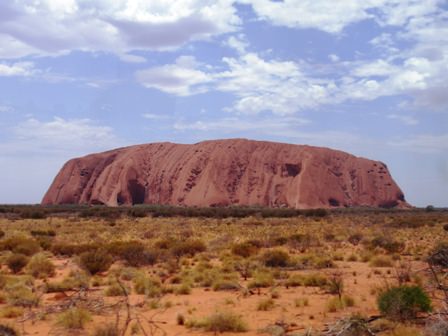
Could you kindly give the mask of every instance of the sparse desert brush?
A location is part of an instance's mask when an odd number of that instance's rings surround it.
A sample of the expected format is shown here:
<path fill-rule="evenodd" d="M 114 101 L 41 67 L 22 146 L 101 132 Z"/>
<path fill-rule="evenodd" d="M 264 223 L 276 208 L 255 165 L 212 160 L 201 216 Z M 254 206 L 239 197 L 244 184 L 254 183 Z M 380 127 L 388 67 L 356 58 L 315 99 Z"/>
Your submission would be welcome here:
<path fill-rule="evenodd" d="M 24 311 L 22 307 L 10 306 L 5 306 L 7 307 L 3 307 L 0 311 L 0 317 L 5 318 L 15 318 L 19 317 L 23 315 Z M 1 332 L 0 330 L 0 335 L 2 335 Z"/>
<path fill-rule="evenodd" d="M 334 312 L 338 311 L 347 307 L 352 307 L 356 304 L 355 303 L 354 299 L 350 296 L 344 295 L 340 298 L 338 297 L 334 297 L 330 299 L 327 303 L 327 311 L 330 312 Z"/>
<path fill-rule="evenodd" d="M 0 250 L 9 250 L 15 253 L 22 254 L 30 256 L 40 251 L 40 246 L 36 240 L 30 238 L 19 236 L 15 236 L 6 239 L 0 242 Z"/>
<path fill-rule="evenodd" d="M 253 245 L 250 241 L 246 241 L 248 242 L 239 243 L 232 246 L 232 253 L 239 256 L 246 258 L 256 254 L 258 253 L 259 247 Z"/>
<path fill-rule="evenodd" d="M 146 248 L 144 244 L 138 241 L 116 241 L 110 243 L 105 246 L 106 250 L 112 255 L 119 259 L 126 261 L 128 265 L 136 267 L 146 265 L 152 265 L 156 263 L 160 253 L 155 249 L 150 249 Z"/>
<path fill-rule="evenodd" d="M 381 313 L 386 317 L 392 320 L 396 320 L 401 321 L 413 319 L 421 312 L 429 312 L 432 310 L 431 301 L 428 295 L 418 286 L 411 286 L 401 285 L 403 286 L 394 287 L 383 290 L 379 295 L 377 299 L 378 307 Z"/>
<path fill-rule="evenodd" d="M 204 252 L 206 249 L 206 245 L 200 240 L 189 240 L 185 241 L 179 241 L 172 245 L 171 250 L 170 248 L 172 255 L 179 259 L 183 256 L 193 256 L 197 253 Z"/>
<path fill-rule="evenodd" d="M 125 296 L 125 295 L 130 293 L 130 289 L 123 285 L 120 285 L 117 281 L 113 281 L 108 287 L 107 286 L 104 292 L 105 295 L 110 297 L 121 296 Z"/>
<path fill-rule="evenodd" d="M 393 329 L 384 333 L 384 336 L 422 336 L 422 334 L 419 328 L 408 325 L 400 324 L 399 324 L 391 328 Z M 440 335 L 434 334 L 430 334 L 430 336 L 438 336 Z"/>
<path fill-rule="evenodd" d="M 71 308 L 59 314 L 57 318 L 57 324 L 62 327 L 66 329 L 84 329 L 87 322 L 91 321 L 91 316 L 89 312 L 83 309 L 74 307 L 76 308 Z"/>
<path fill-rule="evenodd" d="M 114 324 L 108 324 L 104 326 L 97 327 L 93 333 L 93 336 L 119 336 L 119 331 Z"/>
<path fill-rule="evenodd" d="M 82 253 L 80 256 L 80 266 L 91 274 L 93 275 L 98 273 L 107 271 L 110 267 L 113 261 L 111 256 L 104 250 L 98 249 L 100 250 L 96 250 Z"/>
<path fill-rule="evenodd" d="M 161 283 L 159 279 L 148 277 L 148 276 L 144 274 L 140 274 L 135 277 L 133 281 L 134 285 L 134 289 L 136 293 L 141 295 L 145 295 L 150 298 L 152 298 L 159 297 L 162 293 Z"/>
<path fill-rule="evenodd" d="M 383 236 L 377 236 L 367 243 L 368 248 L 373 249 L 377 248 L 381 248 L 387 252 L 390 253 L 400 253 L 405 248 L 405 244 L 401 242 L 395 240 L 389 237 Z"/>
<path fill-rule="evenodd" d="M 49 260 L 45 254 L 41 253 L 36 254 L 31 258 L 26 267 L 26 272 L 36 278 L 45 278 L 53 276 L 55 273 L 55 267 L 53 263 Z"/>
<path fill-rule="evenodd" d="M 262 260 L 265 266 L 270 267 L 287 267 L 290 260 L 290 255 L 286 251 L 278 249 L 273 249 L 275 250 L 269 250 L 264 253 L 262 257 Z"/>
<path fill-rule="evenodd" d="M 5 288 L 7 295 L 6 299 L 8 303 L 13 306 L 25 307 L 29 307 L 36 306 L 39 302 L 39 297 L 30 287 L 25 284 L 21 282 L 17 282 L 17 283 L 5 286 Z"/>
<path fill-rule="evenodd" d="M 357 233 L 351 234 L 347 239 L 349 243 L 356 246 L 357 245 L 363 240 L 364 236 L 362 233 L 358 232 Z"/>
<path fill-rule="evenodd" d="M 296 307 L 305 307 L 309 306 L 309 302 L 308 298 L 304 297 L 300 298 L 296 298 L 294 301 L 295 308 Z"/>
<path fill-rule="evenodd" d="M 392 267 L 394 263 L 393 263 L 392 259 L 388 256 L 382 255 L 381 255 L 373 257 L 370 261 L 370 266 L 373 267 Z"/>
<path fill-rule="evenodd" d="M 28 264 L 29 258 L 25 255 L 20 253 L 16 253 L 11 255 L 7 258 L 6 263 L 9 269 L 14 273 L 18 273 Z"/>
<path fill-rule="evenodd" d="M 275 305 L 274 299 L 268 298 L 267 299 L 263 299 L 258 302 L 257 305 L 257 310 L 260 311 L 268 311 L 273 309 Z"/>
<path fill-rule="evenodd" d="M 272 286 L 274 283 L 274 279 L 272 273 L 268 271 L 259 270 L 254 273 L 253 279 L 252 277 L 251 281 L 247 284 L 249 289 L 258 288 L 264 288 Z"/>
<path fill-rule="evenodd" d="M 310 234 L 303 234 L 297 233 L 289 236 L 287 240 L 288 244 L 291 248 L 299 250 L 303 252 L 313 246 L 318 246 L 319 244 L 319 240 L 315 237 Z"/>
<path fill-rule="evenodd" d="M 187 324 L 188 327 L 198 328 L 202 328 L 206 331 L 215 332 L 244 332 L 248 330 L 247 324 L 244 322 L 240 316 L 232 312 L 225 311 L 223 312 L 217 312 L 209 316 L 201 321 L 188 321 Z"/>
<path fill-rule="evenodd" d="M 18 336 L 19 334 L 14 327 L 7 325 L 4 324 L 0 324 L 0 334 L 6 336 Z"/>
<path fill-rule="evenodd" d="M 187 295 L 191 294 L 192 288 L 191 290 L 191 285 L 187 283 L 183 283 L 175 288 L 174 293 L 178 295 Z"/>

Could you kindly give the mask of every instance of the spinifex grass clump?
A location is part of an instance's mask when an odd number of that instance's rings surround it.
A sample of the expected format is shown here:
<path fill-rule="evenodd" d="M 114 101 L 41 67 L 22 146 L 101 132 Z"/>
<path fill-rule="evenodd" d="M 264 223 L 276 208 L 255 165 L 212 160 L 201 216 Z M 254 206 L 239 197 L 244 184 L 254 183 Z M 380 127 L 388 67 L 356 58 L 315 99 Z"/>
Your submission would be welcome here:
<path fill-rule="evenodd" d="M 112 263 L 112 258 L 107 251 L 100 249 L 82 253 L 80 257 L 80 263 L 81 267 L 93 275 L 98 273 L 107 271 L 110 267 Z"/>

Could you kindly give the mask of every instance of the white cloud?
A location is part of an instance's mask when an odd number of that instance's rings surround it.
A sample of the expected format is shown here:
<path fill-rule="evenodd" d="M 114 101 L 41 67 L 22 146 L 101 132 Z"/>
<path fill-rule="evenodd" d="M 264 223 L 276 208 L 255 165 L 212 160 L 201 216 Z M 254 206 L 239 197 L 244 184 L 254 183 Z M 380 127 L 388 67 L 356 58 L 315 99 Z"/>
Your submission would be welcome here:
<path fill-rule="evenodd" d="M 216 71 L 206 68 L 191 57 L 182 57 L 177 59 L 176 63 L 142 70 L 136 73 L 137 80 L 146 87 L 181 96 L 187 96 L 214 90 L 232 93 L 238 98 L 233 106 L 228 108 L 227 110 L 245 114 L 255 114 L 265 111 L 270 111 L 275 114 L 282 115 L 292 114 L 303 109 L 313 108 L 328 101 L 334 86 L 331 80 L 315 79 L 306 75 L 297 63 L 289 61 L 265 60 L 255 53 L 249 53 L 236 58 L 223 58 L 223 62 L 228 68 L 223 71 Z"/>
<path fill-rule="evenodd" d="M 18 63 L 13 63 L 9 65 L 8 64 L 0 63 L 0 77 L 3 76 L 10 77 L 17 76 L 21 76 L 26 77 L 31 76 L 37 72 L 38 71 L 34 68 L 34 64 L 31 62 L 16 62 Z"/>
<path fill-rule="evenodd" d="M 208 89 L 207 84 L 213 80 L 209 74 L 196 68 L 200 66 L 192 56 L 182 56 L 177 59 L 175 64 L 164 65 L 159 67 L 155 67 L 144 70 L 136 71 L 136 78 L 139 83 L 148 88 L 154 88 L 164 92 L 181 96 L 186 96 L 206 92 Z"/>
<path fill-rule="evenodd" d="M 130 54 L 119 54 L 118 56 L 120 60 L 121 60 L 128 63 L 144 63 L 147 61 L 146 58 L 145 58 L 141 56 Z"/>
<path fill-rule="evenodd" d="M 245 53 L 247 48 L 249 44 L 244 34 L 240 34 L 236 36 L 230 36 L 225 43 L 225 45 L 237 51 L 238 53 L 243 54 Z"/>
<path fill-rule="evenodd" d="M 411 137 L 402 139 L 398 139 L 394 141 L 390 141 L 389 145 L 410 151 L 418 152 L 423 153 L 444 153 L 448 154 L 448 134 L 435 135 L 431 134 L 422 134 Z"/>
<path fill-rule="evenodd" d="M 14 138 L 6 142 L 1 145 L 2 153 L 12 155 L 18 154 L 26 152 L 33 153 L 43 153 L 57 155 L 72 156 L 115 147 L 120 142 L 114 134 L 113 129 L 107 126 L 98 125 L 89 119 L 76 119 L 68 120 L 56 117 L 50 121 L 41 121 L 34 118 L 30 118 L 13 128 Z"/>
<path fill-rule="evenodd" d="M 13 2 L 5 1 L 0 2 L 0 58 L 15 58 L 30 55 L 57 55 L 75 50 L 112 52 L 122 56 L 131 50 L 144 49 L 157 50 L 172 49 L 194 40 L 235 31 L 241 23 L 231 0 L 175 0 L 171 1 L 159 0 L 96 0 L 92 1 L 76 0 L 59 1 L 55 0 L 29 1 L 25 0 L 18 0 Z"/>
<path fill-rule="evenodd" d="M 330 33 L 340 33 L 346 26 L 363 20 L 370 19 L 376 20 L 380 25 L 392 25 L 397 26 L 402 25 L 407 22 L 410 18 L 431 14 L 437 11 L 439 1 L 435 0 L 422 1 L 418 0 L 370 0 L 366 1 L 352 0 L 337 1 L 331 0 L 286 0 L 282 1 L 260 0 L 240 0 L 240 2 L 251 5 L 256 14 L 262 19 L 270 22 L 275 25 L 284 26 L 292 28 L 312 28 L 324 31 Z"/>
<path fill-rule="evenodd" d="M 164 120 L 169 119 L 172 117 L 165 115 L 156 114 L 150 113 L 146 113 L 142 114 L 142 117 L 149 120 Z"/>
<path fill-rule="evenodd" d="M 0 105 L 0 113 L 9 113 L 14 111 L 14 108 L 10 106 L 6 105 Z"/>
<path fill-rule="evenodd" d="M 340 57 L 335 54 L 332 54 L 328 55 L 329 60 L 333 62 L 338 62 L 340 61 Z"/>
<path fill-rule="evenodd" d="M 253 120 L 255 119 L 244 119 L 237 117 L 229 117 L 216 120 L 198 120 L 193 122 L 189 122 L 180 120 L 176 121 L 173 126 L 174 130 L 185 131 L 191 130 L 198 131 L 209 131 L 227 133 L 246 131 L 262 131 L 268 133 L 273 132 L 284 131 L 288 129 L 292 129 L 295 127 L 304 125 L 309 123 L 310 121 L 306 119 L 289 117 L 283 118 L 272 118 Z"/>
<path fill-rule="evenodd" d="M 390 114 L 386 116 L 389 119 L 397 120 L 407 125 L 413 126 L 419 124 L 419 121 L 415 117 L 407 115 Z"/>

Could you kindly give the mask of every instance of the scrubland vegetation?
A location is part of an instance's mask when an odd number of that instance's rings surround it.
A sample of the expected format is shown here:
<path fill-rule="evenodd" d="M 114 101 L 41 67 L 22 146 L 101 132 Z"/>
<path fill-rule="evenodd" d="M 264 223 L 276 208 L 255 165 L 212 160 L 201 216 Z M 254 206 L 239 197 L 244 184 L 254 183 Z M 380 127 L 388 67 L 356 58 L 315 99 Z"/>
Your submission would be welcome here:
<path fill-rule="evenodd" d="M 448 286 L 446 278 L 448 266 L 448 213 L 434 209 L 405 211 L 360 209 L 299 211 L 290 209 L 224 208 L 198 209 L 148 206 L 131 208 L 73 207 L 57 207 L 51 208 L 0 206 L 0 335 L 184 335 L 213 335 L 219 333 L 254 335 L 401 335 L 439 336 L 448 334 Z"/>

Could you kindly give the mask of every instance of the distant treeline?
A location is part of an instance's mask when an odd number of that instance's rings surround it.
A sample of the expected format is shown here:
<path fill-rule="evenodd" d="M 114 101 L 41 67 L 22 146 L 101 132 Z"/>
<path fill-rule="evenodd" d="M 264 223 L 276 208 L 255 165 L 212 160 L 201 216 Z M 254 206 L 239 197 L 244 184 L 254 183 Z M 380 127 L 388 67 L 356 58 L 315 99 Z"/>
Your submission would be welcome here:
<path fill-rule="evenodd" d="M 358 208 L 312 209 L 275 208 L 259 207 L 245 207 L 241 206 L 221 207 L 188 207 L 161 205 L 145 205 L 112 207 L 102 206 L 72 205 L 45 206 L 35 205 L 0 205 L 0 213 L 10 217 L 36 219 L 42 219 L 54 216 L 76 216 L 82 218 L 88 218 L 93 217 L 111 219 L 115 219 L 126 216 L 136 218 L 149 217 L 194 217 L 217 218 L 228 218 L 232 217 L 239 218 L 254 216 L 265 218 L 285 218 L 302 216 L 313 217 L 324 217 L 330 214 L 352 213 L 391 212 L 428 211 L 428 209 L 420 209 L 416 208 L 411 210 L 368 208 Z M 446 211 L 446 209 L 440 209 L 437 211 Z"/>

